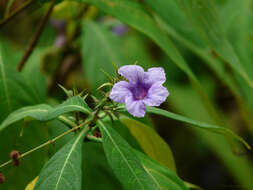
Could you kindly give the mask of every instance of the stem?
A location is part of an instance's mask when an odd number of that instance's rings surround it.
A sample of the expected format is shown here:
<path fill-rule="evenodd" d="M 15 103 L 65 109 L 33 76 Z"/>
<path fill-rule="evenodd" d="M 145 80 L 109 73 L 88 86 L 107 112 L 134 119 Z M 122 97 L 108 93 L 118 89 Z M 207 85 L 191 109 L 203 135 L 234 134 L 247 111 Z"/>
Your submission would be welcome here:
<path fill-rule="evenodd" d="M 21 71 L 25 64 L 28 59 L 32 53 L 34 49 L 37 44 L 45 26 L 51 14 L 55 4 L 54 0 L 50 3 L 48 10 L 44 16 L 43 17 L 40 23 L 38 28 L 35 33 L 35 34 L 32 39 L 28 46 L 24 55 L 18 65 L 17 68 L 18 71 Z"/>
<path fill-rule="evenodd" d="M 75 123 L 66 117 L 61 115 L 61 116 L 58 117 L 58 119 L 72 128 L 76 127 L 77 126 L 76 123 Z"/>
<path fill-rule="evenodd" d="M 81 124 L 69 130 L 54 138 L 34 148 L 20 155 L 19 159 L 20 159 L 28 155 L 33 152 L 42 148 L 50 144 L 52 144 L 59 139 L 68 134 L 76 130 L 81 128 L 86 125 L 90 123 L 93 120 L 89 119 L 91 120 L 88 120 Z M 13 162 L 11 161 L 13 160 L 10 160 L 0 165 L 0 169 L 1 168 Z M 87 131 L 91 128 L 87 126 L 86 129 Z"/>
<path fill-rule="evenodd" d="M 21 8 L 18 8 L 10 14 L 9 15 L 9 16 L 5 18 L 0 21 L 0 28 L 5 24 L 11 19 L 20 13 L 26 8 L 34 2 L 34 0 L 29 0 L 24 3 L 23 4 L 23 5 L 19 7 Z"/>
<path fill-rule="evenodd" d="M 102 143 L 102 139 L 94 136 L 92 135 L 87 135 L 87 137 L 86 135 L 87 139 L 92 141 Z"/>

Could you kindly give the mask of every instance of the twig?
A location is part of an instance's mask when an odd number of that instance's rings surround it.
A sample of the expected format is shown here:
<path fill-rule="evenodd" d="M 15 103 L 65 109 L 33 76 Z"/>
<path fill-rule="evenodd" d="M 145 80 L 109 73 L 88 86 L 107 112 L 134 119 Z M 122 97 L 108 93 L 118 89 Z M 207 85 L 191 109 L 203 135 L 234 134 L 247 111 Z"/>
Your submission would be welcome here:
<path fill-rule="evenodd" d="M 24 8 L 26 8 L 34 2 L 34 0 L 30 0 L 26 1 L 26 2 L 21 5 L 23 6 L 21 6 L 15 10 L 10 14 L 9 15 L 9 16 L 5 18 L 0 21 L 0 28 L 5 24 L 11 19 L 13 18 L 24 10 L 26 9 Z"/>
<path fill-rule="evenodd" d="M 34 148 L 20 155 L 19 159 L 20 159 L 39 149 L 40 149 L 50 144 L 52 144 L 59 139 L 68 134 L 89 124 L 92 120 L 90 120 L 92 119 L 88 120 L 81 124 L 69 130 L 54 138 Z M 0 169 L 1 168 L 13 162 L 11 161 L 13 160 L 10 160 L 0 165 Z M 91 128 L 87 126 L 86 130 L 88 130 Z"/>
<path fill-rule="evenodd" d="M 88 135 L 86 136 L 88 140 L 101 143 L 102 141 L 102 139 L 94 136 L 92 135 Z"/>
<path fill-rule="evenodd" d="M 18 71 L 21 71 L 24 66 L 26 62 L 30 56 L 32 54 L 33 50 L 37 44 L 45 26 L 54 7 L 55 3 L 55 1 L 53 0 L 50 4 L 48 10 L 44 16 L 43 17 L 40 23 L 38 28 L 35 33 L 35 34 L 32 39 L 27 48 L 24 55 L 18 65 L 17 68 Z"/>

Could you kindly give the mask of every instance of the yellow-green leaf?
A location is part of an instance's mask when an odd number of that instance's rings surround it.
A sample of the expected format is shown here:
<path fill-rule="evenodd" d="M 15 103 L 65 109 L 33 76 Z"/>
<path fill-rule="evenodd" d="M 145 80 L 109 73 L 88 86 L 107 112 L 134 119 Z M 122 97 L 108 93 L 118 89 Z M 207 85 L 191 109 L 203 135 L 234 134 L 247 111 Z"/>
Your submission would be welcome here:
<path fill-rule="evenodd" d="M 160 163 L 161 164 L 176 172 L 176 167 L 174 159 L 173 154 L 169 146 L 155 131 L 155 130 L 148 126 L 142 123 L 127 117 L 121 117 L 121 122 L 125 124 L 129 129 L 132 135 L 136 138 L 138 142 L 141 146 L 144 152 L 153 159 Z"/>

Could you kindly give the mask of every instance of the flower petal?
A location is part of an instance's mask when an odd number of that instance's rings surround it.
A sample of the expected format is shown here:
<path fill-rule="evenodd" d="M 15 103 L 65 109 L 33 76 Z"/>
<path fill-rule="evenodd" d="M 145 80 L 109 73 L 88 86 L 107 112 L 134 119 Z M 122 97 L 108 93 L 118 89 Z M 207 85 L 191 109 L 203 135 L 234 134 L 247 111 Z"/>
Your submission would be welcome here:
<path fill-rule="evenodd" d="M 121 103 L 125 103 L 125 99 L 126 97 L 131 95 L 131 93 L 129 89 L 128 90 L 129 86 L 129 83 L 125 81 L 121 81 L 115 84 L 114 85 L 111 91 L 110 95 L 110 99 L 111 99 L 116 102 Z"/>
<path fill-rule="evenodd" d="M 157 83 L 153 85 L 152 85 L 148 92 L 148 93 L 145 99 L 143 100 L 146 105 L 151 106 L 158 106 L 166 100 L 169 94 L 168 90 L 164 87 L 163 88 L 162 84 Z"/>
<path fill-rule="evenodd" d="M 137 101 L 133 99 L 134 98 L 130 96 L 126 98 L 126 108 L 129 113 L 136 117 L 144 117 L 146 108 L 145 107 L 145 106 L 142 100 L 137 100 Z"/>
<path fill-rule="evenodd" d="M 138 81 L 142 81 L 144 79 L 145 75 L 145 73 L 142 67 L 135 65 L 125 65 L 127 66 L 123 66 L 119 68 L 118 73 L 127 79 L 128 79 L 130 83 L 137 83 Z"/>
<path fill-rule="evenodd" d="M 146 72 L 147 77 L 145 78 L 147 78 L 147 82 L 151 84 L 153 84 L 159 82 L 161 84 L 163 84 L 166 80 L 165 72 L 163 68 L 161 67 L 154 67 L 149 69 L 148 68 L 148 72 Z"/>

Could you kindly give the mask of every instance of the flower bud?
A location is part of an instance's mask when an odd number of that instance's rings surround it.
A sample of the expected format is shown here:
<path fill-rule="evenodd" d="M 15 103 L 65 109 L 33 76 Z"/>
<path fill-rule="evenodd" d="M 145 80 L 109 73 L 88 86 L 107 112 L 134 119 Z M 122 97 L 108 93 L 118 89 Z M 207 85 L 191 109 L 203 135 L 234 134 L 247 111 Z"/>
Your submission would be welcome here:
<path fill-rule="evenodd" d="M 1 172 L 0 174 L 0 184 L 3 184 L 5 181 L 5 177 Z"/>
<path fill-rule="evenodd" d="M 10 156 L 12 160 L 13 166 L 17 167 L 18 166 L 20 165 L 20 157 L 21 155 L 19 151 L 15 150 L 13 150 L 10 154 Z"/>
<path fill-rule="evenodd" d="M 101 132 L 97 130 L 96 130 L 93 135 L 98 138 L 99 138 L 103 137 L 101 136 Z"/>

